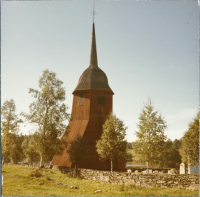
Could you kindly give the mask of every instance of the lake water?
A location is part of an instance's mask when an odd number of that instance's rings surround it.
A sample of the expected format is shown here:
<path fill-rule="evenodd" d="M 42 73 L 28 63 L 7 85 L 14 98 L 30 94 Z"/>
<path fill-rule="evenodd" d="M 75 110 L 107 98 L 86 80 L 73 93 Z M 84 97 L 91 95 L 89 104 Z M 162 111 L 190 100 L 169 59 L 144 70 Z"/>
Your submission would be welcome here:
<path fill-rule="evenodd" d="M 129 167 L 134 166 L 143 166 L 143 167 L 147 165 L 142 165 L 130 164 L 126 164 L 127 168 L 129 165 Z"/>

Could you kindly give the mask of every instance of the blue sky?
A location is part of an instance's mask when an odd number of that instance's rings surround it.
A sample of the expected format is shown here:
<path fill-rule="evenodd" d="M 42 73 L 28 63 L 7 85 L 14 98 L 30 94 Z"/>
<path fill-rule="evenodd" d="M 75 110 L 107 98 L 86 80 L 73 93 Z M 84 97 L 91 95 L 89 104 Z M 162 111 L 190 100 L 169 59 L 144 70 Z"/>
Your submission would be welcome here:
<path fill-rule="evenodd" d="M 134 132 L 137 128 L 138 118 L 144 105 L 150 96 L 156 110 L 164 116 L 168 126 L 165 133 L 172 140 L 181 138 L 189 123 L 194 118 L 199 106 L 198 100 L 199 62 L 199 18 L 198 5 L 196 1 L 96 1 L 95 6 L 96 13 L 95 19 L 98 65 L 107 75 L 110 86 L 115 94 L 113 98 L 113 112 L 128 126 L 127 141 L 137 140 Z M 89 65 L 92 27 L 92 17 L 93 1 L 2 1 L 1 6 L 1 84 L 1 103 L 8 99 L 14 98 L 18 114 L 22 111 L 28 112 L 29 104 L 34 100 L 28 92 L 30 88 L 38 89 L 38 82 L 43 70 L 48 69 L 57 73 L 58 78 L 64 82 L 63 86 L 66 88 L 66 103 L 69 107 L 69 113 L 71 113 L 73 91 L 76 87 L 80 76 Z M 27 134 L 32 127 L 31 125 L 21 126 L 21 131 Z"/>

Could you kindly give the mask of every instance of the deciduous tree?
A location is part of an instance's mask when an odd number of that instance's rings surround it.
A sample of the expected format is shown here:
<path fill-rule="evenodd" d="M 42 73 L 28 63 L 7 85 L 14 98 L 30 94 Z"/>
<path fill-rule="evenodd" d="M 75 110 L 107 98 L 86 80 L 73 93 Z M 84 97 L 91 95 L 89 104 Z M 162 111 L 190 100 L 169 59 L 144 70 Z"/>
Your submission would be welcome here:
<path fill-rule="evenodd" d="M 31 112 L 27 114 L 26 113 L 22 113 L 28 122 L 32 123 L 37 125 L 37 129 L 34 134 L 36 137 L 35 143 L 41 158 L 41 164 L 42 166 L 44 157 L 50 154 L 55 154 L 56 150 L 58 154 L 58 145 L 62 153 L 62 147 L 66 146 L 65 142 L 60 140 L 60 139 L 63 134 L 65 130 L 66 126 L 64 122 L 69 119 L 69 115 L 67 112 L 68 107 L 63 103 L 65 99 L 65 90 L 62 86 L 63 82 L 56 77 L 56 73 L 52 72 L 48 70 L 44 70 L 42 76 L 39 80 L 39 84 L 40 90 L 36 90 L 31 88 L 29 89 L 29 93 L 31 93 L 36 100 L 32 103 L 31 103 L 29 107 Z"/>
<path fill-rule="evenodd" d="M 38 154 L 36 144 L 35 142 L 34 135 L 29 135 L 28 137 L 27 135 L 22 143 L 21 147 L 22 147 L 23 152 L 25 156 L 25 161 L 28 163 L 38 162 L 40 157 L 39 152 Z"/>
<path fill-rule="evenodd" d="M 177 168 L 179 168 L 181 161 L 181 157 L 179 151 L 181 144 L 180 145 L 180 140 L 175 139 L 172 143 L 172 141 L 173 140 L 169 139 L 167 141 L 163 143 L 164 150 L 161 154 L 159 162 L 159 167 Z"/>
<path fill-rule="evenodd" d="M 185 132 L 183 137 L 182 138 L 182 146 L 181 151 L 182 161 L 186 163 L 189 163 L 190 166 L 194 166 L 199 164 L 199 111 L 196 116 L 193 120 L 189 125 L 189 127 L 187 131 Z"/>
<path fill-rule="evenodd" d="M 138 131 L 136 131 L 137 140 L 136 143 L 136 149 L 137 153 L 141 154 L 145 157 L 144 158 L 147 163 L 147 169 L 149 169 L 149 164 L 150 162 L 154 164 L 158 161 L 161 155 L 164 150 L 164 146 L 163 145 L 166 139 L 166 136 L 164 135 L 164 131 L 167 127 L 166 123 L 164 119 L 161 115 L 158 115 L 158 111 L 154 111 L 154 108 L 151 102 L 150 98 L 142 110 L 139 117 L 139 123 L 137 124 L 138 128 Z"/>
<path fill-rule="evenodd" d="M 97 143 L 96 145 L 98 154 L 99 154 L 102 159 L 110 159 L 111 163 L 111 173 L 113 170 L 113 160 L 118 156 L 120 156 L 124 158 L 124 160 L 127 156 L 127 151 L 126 153 L 127 147 L 127 142 L 125 139 L 127 127 L 125 127 L 124 123 L 114 115 L 111 113 L 103 126 L 103 132 L 101 138 Z"/>
<path fill-rule="evenodd" d="M 68 153 L 69 153 L 71 162 L 76 166 L 74 167 L 78 167 L 81 166 L 81 164 L 86 163 L 87 163 L 88 160 L 90 156 L 89 151 L 88 143 L 87 143 L 86 139 L 82 138 L 79 134 L 76 139 L 72 142 L 70 144 L 70 148 L 69 146 Z"/>
<path fill-rule="evenodd" d="M 14 163 L 16 163 L 19 159 L 20 161 L 20 151 L 16 148 L 18 145 L 18 140 L 17 135 L 19 131 L 19 123 L 22 123 L 22 120 L 18 118 L 18 116 L 16 113 L 16 107 L 13 99 L 9 100 L 6 100 L 3 105 L 1 109 L 1 131 L 2 135 L 1 138 L 2 158 L 3 164 L 4 162 L 5 157 L 9 157 L 12 161 Z"/>

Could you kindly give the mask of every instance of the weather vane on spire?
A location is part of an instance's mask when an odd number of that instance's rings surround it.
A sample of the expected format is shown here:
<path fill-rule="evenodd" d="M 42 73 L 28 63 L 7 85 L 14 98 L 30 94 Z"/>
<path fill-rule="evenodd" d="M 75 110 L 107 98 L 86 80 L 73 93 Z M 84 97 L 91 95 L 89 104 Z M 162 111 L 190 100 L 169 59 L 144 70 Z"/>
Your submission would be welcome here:
<path fill-rule="evenodd" d="M 94 12 L 90 12 L 93 14 L 93 24 L 94 22 L 94 15 L 98 13 L 95 12 L 95 0 L 94 0 L 93 11 Z"/>

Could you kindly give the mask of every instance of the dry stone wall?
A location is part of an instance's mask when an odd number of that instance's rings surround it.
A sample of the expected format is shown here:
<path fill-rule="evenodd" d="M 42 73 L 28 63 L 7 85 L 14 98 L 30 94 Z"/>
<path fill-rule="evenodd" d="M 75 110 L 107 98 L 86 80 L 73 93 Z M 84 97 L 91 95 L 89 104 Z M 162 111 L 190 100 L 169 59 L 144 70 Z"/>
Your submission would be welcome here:
<path fill-rule="evenodd" d="M 86 169 L 73 169 L 66 167 L 57 166 L 53 166 L 54 169 L 57 169 L 64 173 L 68 174 L 69 176 L 82 178 L 83 179 L 91 180 L 108 183 L 113 184 L 134 184 L 138 186 L 145 187 L 151 187 L 155 186 L 163 188 L 183 188 L 195 190 L 199 190 L 199 175 L 197 174 L 172 174 L 174 175 L 168 174 L 145 174 L 130 172 L 129 173 L 125 172 L 115 172 L 105 171 L 101 171 Z"/>

